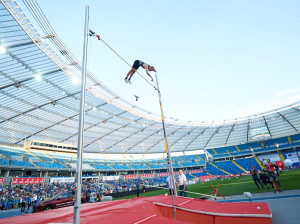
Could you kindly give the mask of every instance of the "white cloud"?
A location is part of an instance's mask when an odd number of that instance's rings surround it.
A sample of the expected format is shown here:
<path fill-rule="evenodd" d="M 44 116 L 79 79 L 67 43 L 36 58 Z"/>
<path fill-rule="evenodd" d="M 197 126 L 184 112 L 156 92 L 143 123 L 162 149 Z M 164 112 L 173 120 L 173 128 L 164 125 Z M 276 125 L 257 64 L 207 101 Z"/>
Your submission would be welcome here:
<path fill-rule="evenodd" d="M 284 106 L 300 101 L 300 88 L 292 88 L 287 90 L 281 91 L 277 93 L 272 97 L 264 98 L 260 100 L 253 104 L 250 104 L 236 111 L 235 111 L 228 116 L 227 115 L 227 119 L 230 119 L 242 117 L 250 115 L 258 114 L 263 112 L 275 109 Z"/>
<path fill-rule="evenodd" d="M 284 97 L 289 95 L 292 94 L 299 92 L 300 92 L 300 88 L 292 88 L 290 89 L 281 91 L 275 94 L 275 97 Z"/>

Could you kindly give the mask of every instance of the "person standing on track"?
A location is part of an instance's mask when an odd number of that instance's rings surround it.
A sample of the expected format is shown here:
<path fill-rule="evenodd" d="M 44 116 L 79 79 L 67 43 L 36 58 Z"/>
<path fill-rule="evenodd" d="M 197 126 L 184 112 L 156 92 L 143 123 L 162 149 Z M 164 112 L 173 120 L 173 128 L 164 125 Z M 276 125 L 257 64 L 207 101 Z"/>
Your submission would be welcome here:
<path fill-rule="evenodd" d="M 274 164 L 269 160 L 271 159 L 267 159 L 267 164 L 263 164 L 264 159 L 265 160 L 264 158 L 261 162 L 261 165 L 265 166 L 268 172 L 269 177 L 269 181 L 272 182 L 273 188 L 274 186 L 275 193 L 279 193 L 280 189 L 279 191 L 278 177 L 276 173 L 275 174 L 275 169 Z"/>
<path fill-rule="evenodd" d="M 255 168 L 254 165 L 251 165 L 252 167 L 250 171 L 250 172 L 252 175 L 253 180 L 256 185 L 258 188 L 259 190 L 260 188 L 258 184 L 258 182 L 261 186 L 263 190 L 264 188 L 264 187 L 262 183 L 258 177 L 258 172 Z"/>
<path fill-rule="evenodd" d="M 181 169 L 179 171 L 180 175 L 179 176 L 179 189 L 180 195 L 181 197 L 184 192 L 184 197 L 187 197 L 186 186 L 186 180 L 187 180 L 185 175 Z"/>
<path fill-rule="evenodd" d="M 156 72 L 155 68 L 154 67 L 147 64 L 140 60 L 135 60 L 133 65 L 131 69 L 128 73 L 124 80 L 127 83 L 131 84 L 131 79 L 134 74 L 138 69 L 140 67 L 144 68 L 145 69 L 147 74 L 151 79 L 152 83 L 153 81 L 153 79 L 149 72 L 149 71 L 153 71 Z"/>

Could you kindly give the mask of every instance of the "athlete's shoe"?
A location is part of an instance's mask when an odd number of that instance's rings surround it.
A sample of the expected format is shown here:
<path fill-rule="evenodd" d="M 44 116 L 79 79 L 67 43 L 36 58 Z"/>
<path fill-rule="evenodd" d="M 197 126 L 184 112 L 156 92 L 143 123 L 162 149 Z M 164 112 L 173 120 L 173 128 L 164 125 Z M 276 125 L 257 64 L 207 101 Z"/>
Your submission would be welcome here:
<path fill-rule="evenodd" d="M 128 79 L 128 83 L 131 84 L 132 84 L 130 80 L 131 79 Z"/>
<path fill-rule="evenodd" d="M 127 83 L 128 83 L 128 81 L 125 77 L 124 81 Z"/>

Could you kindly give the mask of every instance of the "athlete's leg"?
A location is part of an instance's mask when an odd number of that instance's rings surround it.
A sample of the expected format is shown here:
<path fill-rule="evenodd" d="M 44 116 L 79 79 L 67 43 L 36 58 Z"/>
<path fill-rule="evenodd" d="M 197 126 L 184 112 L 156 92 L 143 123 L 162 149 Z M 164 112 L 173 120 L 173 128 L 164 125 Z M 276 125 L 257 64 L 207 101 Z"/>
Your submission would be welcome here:
<path fill-rule="evenodd" d="M 127 78 L 131 75 L 132 76 L 131 74 L 135 72 L 136 71 L 132 68 L 127 74 L 126 78 L 124 79 L 129 79 Z"/>
<path fill-rule="evenodd" d="M 132 69 L 132 71 L 129 77 L 129 81 L 131 79 L 135 72 L 135 69 Z"/>

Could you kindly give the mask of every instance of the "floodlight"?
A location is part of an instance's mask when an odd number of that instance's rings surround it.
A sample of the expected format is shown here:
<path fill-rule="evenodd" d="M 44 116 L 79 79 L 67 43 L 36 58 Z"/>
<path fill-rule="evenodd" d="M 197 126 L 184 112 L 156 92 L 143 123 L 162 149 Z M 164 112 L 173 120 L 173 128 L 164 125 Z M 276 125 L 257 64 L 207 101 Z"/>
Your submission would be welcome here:
<path fill-rule="evenodd" d="M 6 53 L 6 48 L 4 46 L 0 46 L 0 54 L 2 54 Z"/>
<path fill-rule="evenodd" d="M 41 81 L 42 77 L 40 74 L 36 74 L 38 75 L 35 75 L 35 79 L 39 81 L 40 79 Z"/>

